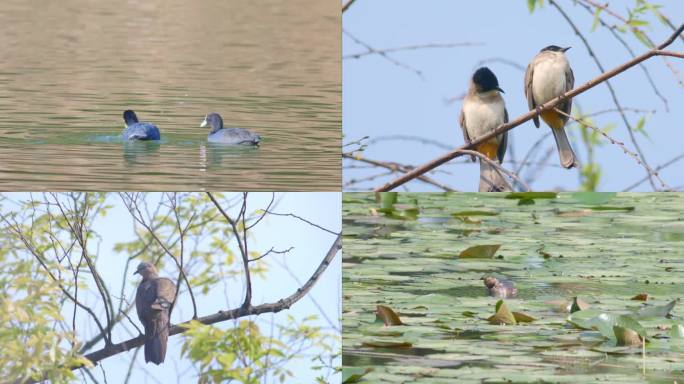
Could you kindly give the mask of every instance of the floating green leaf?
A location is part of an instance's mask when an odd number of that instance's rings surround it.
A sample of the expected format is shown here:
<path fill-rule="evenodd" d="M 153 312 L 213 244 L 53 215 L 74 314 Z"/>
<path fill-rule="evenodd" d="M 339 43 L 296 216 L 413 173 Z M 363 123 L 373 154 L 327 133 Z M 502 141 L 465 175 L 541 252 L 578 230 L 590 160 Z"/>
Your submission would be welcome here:
<path fill-rule="evenodd" d="M 451 214 L 453 217 L 461 217 L 482 216 L 494 216 L 499 214 L 499 213 L 495 211 L 475 210 L 464 210 L 466 211 L 461 211 L 455 212 Z"/>
<path fill-rule="evenodd" d="M 492 258 L 502 245 L 500 244 L 493 244 L 491 245 L 478 245 L 470 247 L 462 251 L 459 255 L 460 258 Z"/>
<path fill-rule="evenodd" d="M 677 301 L 672 301 L 667 304 L 658 306 L 652 306 L 646 307 L 636 312 L 633 316 L 637 319 L 660 318 L 668 316 L 674 307 Z"/>
<path fill-rule="evenodd" d="M 520 312 L 513 311 L 512 313 L 515 319 L 518 323 L 527 323 L 532 322 L 536 319 L 524 313 Z"/>
<path fill-rule="evenodd" d="M 581 204 L 592 205 L 598 205 L 605 204 L 616 196 L 617 196 L 617 193 L 611 192 L 600 193 L 594 192 L 573 192 L 570 197 Z"/>
<path fill-rule="evenodd" d="M 360 382 L 363 377 L 374 369 L 370 368 L 365 368 L 347 367 L 343 367 L 342 372 L 342 383 L 347 384 L 356 383 Z"/>
<path fill-rule="evenodd" d="M 504 300 L 499 300 L 496 304 L 496 313 L 488 318 L 489 323 L 497 325 L 502 325 L 506 324 L 513 325 L 517 324 L 516 318 L 503 301 Z"/>

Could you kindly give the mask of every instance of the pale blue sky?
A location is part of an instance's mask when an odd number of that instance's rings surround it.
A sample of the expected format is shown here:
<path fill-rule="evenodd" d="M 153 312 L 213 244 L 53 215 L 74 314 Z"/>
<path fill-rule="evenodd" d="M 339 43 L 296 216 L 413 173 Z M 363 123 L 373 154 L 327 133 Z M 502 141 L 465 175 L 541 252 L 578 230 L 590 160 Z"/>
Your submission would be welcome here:
<path fill-rule="evenodd" d="M 306 281 L 319 264 L 336 237 L 291 217 L 269 216 L 253 229 L 253 240 L 249 244 L 250 249 L 265 252 L 272 247 L 276 249 L 286 249 L 293 245 L 293 250 L 286 256 L 274 255 L 265 279 L 257 278 L 253 280 L 253 304 L 275 301 L 294 292 L 300 286 L 275 260 L 286 261 L 286 265 L 302 282 Z M 275 315 L 266 314 L 258 317 L 263 332 L 269 333 L 272 318 L 276 323 L 283 323 L 288 314 L 300 319 L 311 314 L 318 314 L 319 320 L 314 323 L 331 332 L 330 325 L 321 312 L 322 311 L 338 330 L 341 301 L 341 255 L 338 254 L 311 292 L 288 310 Z M 111 291 L 118 292 L 127 254 L 113 252 L 114 243 L 133 240 L 132 220 L 116 193 L 109 196 L 109 203 L 116 205 L 106 217 L 97 219 L 94 228 L 103 237 L 99 247 L 98 268 Z M 283 213 L 294 213 L 328 229 L 337 232 L 341 230 L 341 197 L 339 193 L 277 193 L 276 198 L 281 200 L 273 211 Z M 183 374 L 179 382 L 193 382 L 197 379 L 188 361 L 180 357 L 180 336 L 172 336 L 169 341 L 167 360 L 163 365 L 145 364 L 142 353 L 138 355 L 131 383 L 175 383 L 179 372 Z M 243 297 L 243 287 L 239 281 L 228 281 L 227 288 L 231 302 L 226 306 L 223 287 L 198 301 L 198 311 L 200 316 L 214 313 L 220 309 L 233 308 L 239 305 Z M 128 351 L 102 361 L 109 383 L 122 383 L 133 351 Z M 296 373 L 296 383 L 311 383 L 320 372 L 311 370 L 309 358 L 290 362 L 287 367 Z M 188 295 L 182 293 L 172 316 L 172 323 L 188 320 L 192 314 Z M 266 207 L 271 197 L 271 193 L 250 193 L 248 202 L 250 211 Z M 139 278 L 131 275 L 127 298 L 132 300 L 134 290 Z M 119 329 L 114 335 L 115 342 L 121 342 L 129 337 Z M 84 335 L 90 334 L 92 324 L 86 320 L 80 328 Z M 16 201 L 25 199 L 28 194 L 6 194 Z M 103 383 L 101 370 L 97 368 L 91 372 Z M 237 245 L 233 240 L 229 245 L 238 254 Z M 154 194 L 150 201 L 159 199 L 160 194 Z M 1 210 L 6 212 L 13 207 L 6 205 Z M 140 326 L 134 311 L 130 315 Z M 221 327 L 232 326 L 232 322 L 224 322 Z M 237 216 L 238 211 L 234 210 L 230 214 Z M 332 382 L 339 380 L 337 376 L 333 376 Z M 270 377 L 268 382 L 275 382 Z"/>
<path fill-rule="evenodd" d="M 582 43 L 558 12 L 545 1 L 545 6 L 530 14 L 525 0 L 505 1 L 459 1 L 357 0 L 343 16 L 343 26 L 346 31 L 377 49 L 432 43 L 484 43 L 480 46 L 442 49 L 428 49 L 391 53 L 391 57 L 423 72 L 424 79 L 376 55 L 343 60 L 343 109 L 344 143 L 364 136 L 415 135 L 438 141 L 452 148 L 462 145 L 463 139 L 458 122 L 461 101 L 446 105 L 445 100 L 462 95 L 466 90 L 470 76 L 480 61 L 493 58 L 509 60 L 524 66 L 542 48 L 548 45 L 573 46 L 568 55 L 578 86 L 600 73 Z M 682 153 L 684 84 L 679 84 L 661 58 L 652 58 L 646 64 L 659 90 L 669 102 L 669 113 L 648 84 L 642 70 L 636 67 L 615 77 L 612 82 L 623 106 L 657 111 L 647 118 L 645 128 L 650 138 L 637 137 L 651 167 L 655 167 Z M 558 2 L 586 35 L 607 71 L 628 60 L 630 55 L 605 28 L 589 32 L 593 19 L 589 13 L 569 0 Z M 646 175 L 644 169 L 614 145 L 607 144 L 597 149 L 596 156 L 604 171 L 598 190 L 621 190 Z M 418 165 L 445 153 L 445 149 L 411 142 L 387 141 L 371 145 L 364 154 L 369 158 Z M 529 110 L 523 91 L 524 71 L 498 61 L 485 64 L 498 76 L 511 119 Z M 578 189 L 578 172 L 558 168 L 558 157 L 551 137 L 544 141 L 544 149 L 554 147 L 550 160 L 553 167 L 546 167 L 532 185 L 533 189 Z M 472 191 L 476 189 L 478 168 L 475 164 L 446 166 L 454 175 L 437 174 L 436 178 L 461 190 Z M 521 160 L 531 145 L 549 131 L 544 125 L 538 130 L 529 122 L 511 131 L 515 159 Z M 579 106 L 585 111 L 597 111 L 614 108 L 608 89 L 604 84 L 576 97 L 574 106 Z M 619 114 L 611 113 L 594 118 L 600 127 L 612 122 L 617 124 L 610 134 L 634 149 Z M 684 160 L 662 171 L 662 177 L 672 188 L 684 186 Z M 684 1 L 664 0 L 662 10 L 676 26 L 684 22 Z M 673 32 L 656 21 L 645 30 L 656 43 L 661 42 Z M 343 56 L 366 50 L 343 34 Z M 584 147 L 577 144 L 579 129 L 573 128 L 569 134 L 581 160 L 587 159 Z M 623 14 L 632 1 L 612 1 L 611 8 Z M 630 35 L 625 38 L 639 55 L 647 49 Z M 684 60 L 668 59 L 680 76 L 684 80 Z M 370 174 L 366 170 L 345 172 L 344 181 Z M 415 191 L 436 190 L 431 186 L 415 181 L 408 186 Z M 384 178 L 360 185 L 367 188 L 378 186 L 389 179 Z M 668 49 L 684 51 L 684 43 L 678 39 Z M 636 126 L 639 116 L 628 112 L 629 123 Z M 650 190 L 650 185 L 645 183 L 635 190 Z M 602 17 L 612 23 L 617 21 L 604 13 Z"/>

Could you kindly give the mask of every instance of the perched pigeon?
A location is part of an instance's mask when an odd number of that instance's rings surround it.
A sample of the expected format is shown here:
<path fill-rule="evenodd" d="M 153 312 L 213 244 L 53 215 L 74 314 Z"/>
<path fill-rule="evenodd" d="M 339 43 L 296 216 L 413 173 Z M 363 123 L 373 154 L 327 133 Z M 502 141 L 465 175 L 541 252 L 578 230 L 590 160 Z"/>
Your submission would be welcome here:
<path fill-rule="evenodd" d="M 170 316 L 176 293 L 176 286 L 170 279 L 158 277 L 157 271 L 153 264 L 147 262 L 143 262 L 138 265 L 135 273 L 141 275 L 143 279 L 138 287 L 136 297 L 136 308 L 138 316 L 144 327 L 146 338 L 144 348 L 145 361 L 161 364 L 165 358 L 170 325 Z"/>

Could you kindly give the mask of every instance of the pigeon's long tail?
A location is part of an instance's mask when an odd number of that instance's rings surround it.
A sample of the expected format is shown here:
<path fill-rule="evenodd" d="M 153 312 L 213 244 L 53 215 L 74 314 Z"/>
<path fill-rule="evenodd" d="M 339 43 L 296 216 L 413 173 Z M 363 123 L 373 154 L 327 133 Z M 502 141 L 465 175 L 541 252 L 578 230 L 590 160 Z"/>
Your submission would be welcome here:
<path fill-rule="evenodd" d="M 159 318 L 155 320 L 155 328 L 151 335 L 147 339 L 144 346 L 145 362 L 152 362 L 158 365 L 164 362 L 166 353 L 169 330 L 168 314 L 161 312 Z"/>
<path fill-rule="evenodd" d="M 479 192 L 502 192 L 511 191 L 510 187 L 498 169 L 480 158 L 480 177 Z"/>

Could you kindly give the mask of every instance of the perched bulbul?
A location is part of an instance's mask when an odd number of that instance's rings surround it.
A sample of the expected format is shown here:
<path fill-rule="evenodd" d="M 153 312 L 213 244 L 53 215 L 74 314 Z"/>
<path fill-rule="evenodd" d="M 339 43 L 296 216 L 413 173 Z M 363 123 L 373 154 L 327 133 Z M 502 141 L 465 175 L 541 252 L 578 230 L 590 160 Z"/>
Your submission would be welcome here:
<path fill-rule="evenodd" d="M 489 133 L 508 121 L 508 115 L 503 98 L 500 93 L 503 92 L 494 73 L 486 67 L 481 67 L 472 76 L 468 92 L 463 100 L 460 118 L 460 123 L 466 144 L 480 137 Z M 480 159 L 480 177 L 479 192 L 492 192 L 509 191 L 510 187 L 501 174 L 494 166 Z M 507 132 L 478 145 L 475 149 L 493 161 L 501 163 L 505 155 L 507 140 Z"/>
<path fill-rule="evenodd" d="M 525 76 L 525 92 L 530 110 L 532 110 L 572 89 L 574 85 L 574 75 L 564 52 L 571 48 L 562 48 L 552 45 L 542 49 L 528 65 Z M 541 117 L 552 130 L 559 153 L 561 165 L 568 169 L 576 166 L 576 159 L 564 129 L 568 117 L 560 114 L 554 110 L 548 110 L 541 113 Z M 566 99 L 555 107 L 569 115 L 571 113 L 572 99 Z M 541 125 L 536 115 L 533 122 L 537 128 Z"/>

